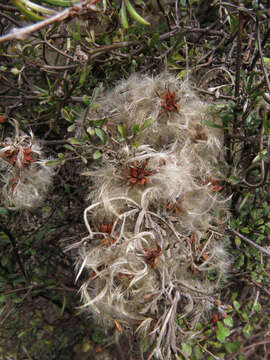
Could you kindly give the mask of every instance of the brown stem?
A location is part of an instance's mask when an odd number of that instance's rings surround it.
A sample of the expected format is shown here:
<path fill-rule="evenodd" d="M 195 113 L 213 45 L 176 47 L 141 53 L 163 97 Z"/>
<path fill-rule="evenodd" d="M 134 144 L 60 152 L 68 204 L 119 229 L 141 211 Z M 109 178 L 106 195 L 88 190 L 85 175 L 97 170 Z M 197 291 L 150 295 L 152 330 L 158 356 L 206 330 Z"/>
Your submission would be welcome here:
<path fill-rule="evenodd" d="M 265 254 L 269 257 L 270 257 L 270 251 L 263 247 L 262 247 L 256 243 L 246 237 L 237 231 L 233 229 L 229 226 L 227 226 L 227 230 L 229 231 L 233 234 L 237 236 L 244 241 L 250 245 L 254 247 L 261 252 Z"/>
<path fill-rule="evenodd" d="M 19 254 L 17 250 L 17 246 L 15 238 L 13 236 L 8 229 L 4 226 L 0 224 L 0 230 L 6 234 L 10 241 L 13 248 L 13 252 L 20 269 L 27 283 L 29 280 L 23 264 L 19 255 Z"/>

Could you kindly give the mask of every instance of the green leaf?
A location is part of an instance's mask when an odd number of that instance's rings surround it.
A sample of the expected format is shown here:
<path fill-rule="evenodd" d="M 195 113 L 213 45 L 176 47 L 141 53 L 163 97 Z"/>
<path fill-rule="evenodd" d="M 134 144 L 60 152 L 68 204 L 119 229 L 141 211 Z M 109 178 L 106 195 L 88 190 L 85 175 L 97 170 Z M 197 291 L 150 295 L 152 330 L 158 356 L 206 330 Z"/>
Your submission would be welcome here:
<path fill-rule="evenodd" d="M 150 23 L 144 19 L 144 18 L 139 15 L 132 5 L 129 0 L 124 0 L 126 7 L 127 11 L 128 11 L 131 17 L 139 23 L 143 25 L 151 26 L 150 25 Z"/>
<path fill-rule="evenodd" d="M 88 106 L 90 105 L 90 101 L 88 96 L 86 95 L 84 95 L 83 98 L 83 103 Z"/>
<path fill-rule="evenodd" d="M 7 255 L 3 255 L 5 256 L 2 256 L 1 261 L 1 265 L 4 267 L 8 264 L 9 260 L 8 256 Z"/>
<path fill-rule="evenodd" d="M 99 333 L 95 332 L 92 334 L 92 341 L 93 341 L 98 344 L 102 344 L 103 340 L 103 339 Z"/>
<path fill-rule="evenodd" d="M 81 159 L 85 165 L 86 164 L 87 164 L 88 161 L 84 156 L 80 155 Z"/>
<path fill-rule="evenodd" d="M 14 5 L 19 9 L 22 14 L 26 16 L 26 17 L 32 21 L 40 21 L 44 19 L 44 17 L 42 17 L 36 13 L 30 10 L 23 4 L 22 4 L 20 0 L 13 0 Z"/>
<path fill-rule="evenodd" d="M 184 343 L 182 343 L 182 346 L 181 346 L 184 353 L 186 353 L 189 357 L 192 353 L 192 349 L 191 345 Z"/>
<path fill-rule="evenodd" d="M 230 335 L 230 329 L 224 326 L 223 326 L 222 322 L 218 321 L 217 326 L 218 326 L 217 335 L 216 333 L 217 337 L 217 338 L 220 342 L 224 342 L 226 338 Z"/>
<path fill-rule="evenodd" d="M 72 118 L 70 116 L 68 112 L 65 108 L 62 108 L 61 110 L 61 114 L 64 119 L 69 122 L 72 122 Z"/>
<path fill-rule="evenodd" d="M 96 160 L 102 157 L 102 153 L 98 150 L 96 150 L 93 155 L 93 159 Z"/>
<path fill-rule="evenodd" d="M 122 0 L 122 3 L 120 11 L 120 16 L 121 22 L 124 28 L 127 29 L 129 28 L 128 20 L 127 15 L 125 2 Z"/>
<path fill-rule="evenodd" d="M 66 296 L 63 297 L 63 302 L 59 315 L 59 317 L 63 317 L 62 316 L 65 310 L 66 306 Z"/>
<path fill-rule="evenodd" d="M 95 132 L 96 134 L 100 139 L 104 144 L 106 142 L 106 138 L 105 134 L 103 130 L 99 128 L 95 128 Z"/>
<path fill-rule="evenodd" d="M 241 240 L 237 235 L 234 240 L 235 242 L 235 244 L 238 248 L 241 244 Z"/>
<path fill-rule="evenodd" d="M 249 338 L 251 335 L 253 331 L 253 326 L 249 323 L 247 323 L 243 328 L 243 335 L 247 338 Z"/>
<path fill-rule="evenodd" d="M 234 176 L 230 176 L 228 180 L 232 185 L 234 185 L 238 184 L 241 180 Z"/>
<path fill-rule="evenodd" d="M 80 33 L 76 31 L 72 31 L 72 38 L 76 41 L 80 42 L 80 37 L 81 39 Z"/>
<path fill-rule="evenodd" d="M 133 128 L 133 133 L 135 137 L 140 131 L 140 127 L 139 124 L 135 124 Z"/>
<path fill-rule="evenodd" d="M 232 316 L 228 316 L 223 320 L 225 325 L 229 327 L 233 327 L 233 320 Z"/>
<path fill-rule="evenodd" d="M 143 131 L 145 129 L 152 123 L 153 119 L 152 118 L 148 118 L 143 124 L 141 127 L 141 131 Z"/>
<path fill-rule="evenodd" d="M 87 65 L 88 64 L 85 64 L 81 73 L 80 72 L 79 87 L 83 86 L 83 85 L 85 82 L 89 71 Z"/>
<path fill-rule="evenodd" d="M 73 145 L 81 145 L 85 143 L 85 142 L 84 140 L 72 137 L 73 138 L 68 138 L 68 141 Z"/>
<path fill-rule="evenodd" d="M 65 159 L 65 155 L 62 153 L 58 153 L 58 155 L 59 159 L 64 160 Z"/>
<path fill-rule="evenodd" d="M 155 47 L 153 46 L 157 44 L 158 43 L 159 43 L 160 34 L 159 33 L 155 33 L 152 37 L 149 44 L 149 47 Z"/>
<path fill-rule="evenodd" d="M 224 128 L 223 126 L 210 121 L 205 120 L 204 119 L 203 124 L 209 127 L 217 128 L 220 129 L 224 129 Z"/>
<path fill-rule="evenodd" d="M 202 353 L 200 347 L 197 345 L 196 345 L 193 350 L 194 356 L 194 360 L 200 360 L 202 355 Z"/>
<path fill-rule="evenodd" d="M 261 311 L 261 307 L 262 308 L 260 303 L 257 303 L 253 308 L 256 313 L 257 311 L 257 313 Z"/>
<path fill-rule="evenodd" d="M 245 196 L 240 205 L 239 210 L 240 211 L 241 211 L 249 198 L 251 194 L 249 191 Z"/>
<path fill-rule="evenodd" d="M 64 147 L 65 148 L 72 151 L 76 151 L 75 150 L 71 145 L 67 144 L 65 144 Z"/>
<path fill-rule="evenodd" d="M 87 133 L 89 133 L 92 137 L 95 133 L 95 129 L 92 127 L 88 127 L 87 129 Z"/>
<path fill-rule="evenodd" d="M 270 67 L 270 58 L 264 57 L 263 59 L 265 64 Z"/>
<path fill-rule="evenodd" d="M 242 233 L 247 234 L 251 233 L 250 232 L 250 229 L 248 227 L 244 227 L 240 229 Z"/>
<path fill-rule="evenodd" d="M 58 165 L 61 163 L 60 160 L 50 160 L 52 161 L 48 161 L 44 164 L 47 166 L 51 166 Z"/>
<path fill-rule="evenodd" d="M 99 88 L 95 87 L 92 93 L 91 102 L 91 103 L 95 102 L 96 99 L 99 93 Z"/>
<path fill-rule="evenodd" d="M 9 213 L 7 209 L 3 207 L 0 207 L 0 215 L 8 215 Z"/>
<path fill-rule="evenodd" d="M 125 125 L 123 124 L 121 124 L 117 126 L 117 128 L 122 138 L 125 138 L 126 132 Z"/>
<path fill-rule="evenodd" d="M 75 124 L 71 124 L 73 125 L 70 125 L 67 129 L 68 132 L 73 132 L 75 129 Z"/>
<path fill-rule="evenodd" d="M 236 300 L 234 300 L 233 303 L 233 305 L 236 311 L 239 311 L 240 307 L 240 303 Z"/>

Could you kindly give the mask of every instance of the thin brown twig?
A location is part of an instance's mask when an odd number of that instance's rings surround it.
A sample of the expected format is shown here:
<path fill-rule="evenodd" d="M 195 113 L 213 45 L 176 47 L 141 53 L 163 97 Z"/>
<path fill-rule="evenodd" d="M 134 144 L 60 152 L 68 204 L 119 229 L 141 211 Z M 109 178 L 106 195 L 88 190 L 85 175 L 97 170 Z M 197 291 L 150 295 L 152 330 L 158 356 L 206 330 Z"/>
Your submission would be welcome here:
<path fill-rule="evenodd" d="M 266 69 L 264 61 L 264 56 L 263 56 L 261 40 L 260 35 L 260 28 L 258 18 L 257 20 L 256 26 L 257 28 L 257 39 L 259 55 L 261 60 L 262 69 L 263 69 L 264 76 L 268 89 L 269 93 L 270 91 L 270 83 L 268 75 Z"/>
<path fill-rule="evenodd" d="M 15 293 L 26 292 L 24 291 L 41 290 L 51 291 L 55 290 L 60 291 L 77 292 L 78 290 L 74 288 L 66 287 L 53 287 L 46 285 L 39 285 L 35 286 L 33 285 L 29 285 L 31 286 L 22 287 L 4 292 L 3 294 L 6 295 L 10 295 Z"/>
<path fill-rule="evenodd" d="M 0 225 L 0 230 L 6 234 L 9 239 L 12 246 L 14 255 L 21 271 L 27 283 L 29 281 L 28 277 L 21 259 L 17 250 L 17 246 L 16 241 L 12 234 L 6 227 L 1 224 Z"/>
<path fill-rule="evenodd" d="M 249 67 L 249 71 L 252 71 L 253 70 L 260 55 L 260 53 L 258 49 L 257 51 L 252 62 L 251 66 Z M 263 40 L 261 44 L 261 46 L 263 49 L 270 35 L 270 27 L 269 27 L 263 38 Z"/>
<path fill-rule="evenodd" d="M 270 290 L 267 289 L 260 284 L 252 280 L 250 281 L 256 285 L 254 286 L 256 286 L 262 290 L 269 296 L 270 296 Z"/>
<path fill-rule="evenodd" d="M 253 188 L 257 188 L 263 185 L 267 179 L 269 164 L 267 160 L 266 164 L 263 158 L 261 160 L 261 179 L 258 183 L 254 184 L 248 183 L 244 177 L 243 182 L 243 183 L 248 186 Z M 262 128 L 260 138 L 260 152 L 264 151 L 263 150 L 264 129 L 264 126 L 262 126 Z"/>
<path fill-rule="evenodd" d="M 245 352 L 243 351 L 248 350 L 260 345 L 262 345 L 270 343 L 270 340 L 265 340 L 263 341 L 259 341 L 261 342 L 254 343 L 243 348 L 242 351 Z"/>
<path fill-rule="evenodd" d="M 270 257 L 270 251 L 263 247 L 257 244 L 243 235 L 239 232 L 237 230 L 233 229 L 228 225 L 227 228 L 227 230 L 231 232 L 233 234 L 237 236 L 244 241 L 255 248 L 269 257 Z"/>
<path fill-rule="evenodd" d="M 12 11 L 16 12 L 17 10 L 17 8 L 9 5 L 0 4 L 0 10 L 11 11 Z"/>
<path fill-rule="evenodd" d="M 234 95 L 238 103 L 239 103 L 240 83 L 240 73 L 241 67 L 242 43 L 243 23 L 243 16 L 242 11 L 239 10 L 238 17 L 238 25 L 237 44 L 237 51 L 236 66 L 236 70 L 235 89 L 235 93 Z"/>
<path fill-rule="evenodd" d="M 22 40 L 34 32 L 38 31 L 42 29 L 47 26 L 57 22 L 61 22 L 71 16 L 76 15 L 85 7 L 97 13 L 97 8 L 90 4 L 89 0 L 85 0 L 80 3 L 72 7 L 66 9 L 46 19 L 34 24 L 20 28 L 13 29 L 12 31 L 7 34 L 0 37 L 0 43 L 15 40 Z"/>
<path fill-rule="evenodd" d="M 1 12 L 0 15 L 1 16 L 5 18 L 17 26 L 21 26 L 20 25 L 17 21 L 7 14 L 3 12 Z"/>

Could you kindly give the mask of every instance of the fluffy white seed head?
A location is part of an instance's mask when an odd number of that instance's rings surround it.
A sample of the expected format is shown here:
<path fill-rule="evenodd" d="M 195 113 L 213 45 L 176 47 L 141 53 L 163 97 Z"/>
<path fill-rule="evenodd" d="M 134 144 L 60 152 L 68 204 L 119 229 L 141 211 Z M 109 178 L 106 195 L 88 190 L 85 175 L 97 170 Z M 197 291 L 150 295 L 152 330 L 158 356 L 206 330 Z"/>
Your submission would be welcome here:
<path fill-rule="evenodd" d="M 0 165 L 2 188 L 2 192 L 4 203 L 7 207 L 14 209 L 29 208 L 34 208 L 40 205 L 44 199 L 49 188 L 52 182 L 53 171 L 52 167 L 46 166 L 46 161 L 43 157 L 40 144 L 35 140 L 32 132 L 28 135 L 22 132 L 19 128 L 17 122 L 13 121 L 11 123 L 14 127 L 15 133 L 13 138 L 6 138 L 0 145 Z"/>
<path fill-rule="evenodd" d="M 89 235 L 78 244 L 79 254 L 77 261 L 77 279 L 85 271 L 88 277 L 81 287 L 83 305 L 92 315 L 93 319 L 106 329 L 133 328 L 142 337 L 148 337 L 156 346 L 153 354 L 169 359 L 172 351 L 177 352 L 174 338 L 177 315 L 184 317 L 192 330 L 200 318 L 210 310 L 214 302 L 217 283 L 209 280 L 209 273 L 225 274 L 229 262 L 222 242 L 223 220 L 227 215 L 225 202 L 219 192 L 221 188 L 219 181 L 223 178 L 218 166 L 222 153 L 222 137 L 218 128 L 206 126 L 207 122 L 219 126 L 219 120 L 210 108 L 210 104 L 204 102 L 193 92 L 188 82 L 179 82 L 173 75 L 163 73 L 155 77 L 135 75 L 119 83 L 114 89 L 102 94 L 98 100 L 98 110 L 92 109 L 84 121 L 106 119 L 106 130 L 109 135 L 105 153 L 99 166 L 92 167 L 84 174 L 90 177 L 93 187 L 89 198 L 92 202 L 84 212 L 84 219 Z M 125 130 L 125 141 L 117 141 L 120 124 Z M 182 338 L 191 336 L 188 331 Z"/>

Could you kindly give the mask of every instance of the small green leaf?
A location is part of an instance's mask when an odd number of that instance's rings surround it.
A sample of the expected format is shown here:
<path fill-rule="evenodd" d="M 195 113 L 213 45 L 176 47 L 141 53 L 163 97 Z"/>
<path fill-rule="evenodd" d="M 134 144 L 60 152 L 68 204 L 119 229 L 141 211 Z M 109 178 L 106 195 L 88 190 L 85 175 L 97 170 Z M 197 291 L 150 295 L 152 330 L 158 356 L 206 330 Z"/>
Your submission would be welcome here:
<path fill-rule="evenodd" d="M 232 354 L 237 352 L 240 348 L 241 346 L 241 342 L 237 342 L 239 341 L 235 342 L 228 342 L 224 344 L 225 349 L 228 354 Z"/>
<path fill-rule="evenodd" d="M 75 150 L 71 145 L 67 144 L 65 144 L 64 147 L 65 148 L 72 151 L 76 151 Z"/>
<path fill-rule="evenodd" d="M 64 119 L 69 122 L 72 122 L 72 118 L 70 116 L 68 112 L 65 108 L 62 108 L 61 110 L 61 114 Z"/>
<path fill-rule="evenodd" d="M 80 33 L 76 31 L 72 31 L 72 38 L 76 41 L 80 42 L 80 37 L 81 39 Z"/>
<path fill-rule="evenodd" d="M 134 136 L 138 134 L 140 132 L 140 128 L 139 124 L 135 124 L 133 128 L 133 132 Z"/>
<path fill-rule="evenodd" d="M 202 353 L 200 347 L 197 345 L 196 345 L 193 350 L 194 354 L 194 360 L 199 360 L 201 359 Z"/>
<path fill-rule="evenodd" d="M 81 159 L 85 165 L 86 164 L 87 164 L 88 161 L 87 160 L 84 156 L 80 155 Z"/>
<path fill-rule="evenodd" d="M 204 119 L 203 124 L 209 127 L 211 127 L 216 128 L 223 129 L 225 128 L 221 125 L 219 125 L 215 123 L 210 121 L 205 120 Z"/>
<path fill-rule="evenodd" d="M 90 105 L 90 101 L 88 96 L 86 95 L 84 95 L 83 98 L 83 103 L 88 106 Z"/>
<path fill-rule="evenodd" d="M 59 317 L 63 317 L 62 316 L 65 310 L 66 306 L 66 296 L 63 297 L 63 302 L 59 315 Z"/>
<path fill-rule="evenodd" d="M 0 207 L 0 215 L 8 215 L 9 214 L 8 210 L 3 207 Z"/>
<path fill-rule="evenodd" d="M 148 118 L 143 124 L 141 127 L 141 131 L 143 131 L 145 129 L 152 123 L 153 119 L 152 118 Z"/>
<path fill-rule="evenodd" d="M 233 305 L 236 311 L 238 311 L 240 308 L 240 303 L 236 300 L 234 300 L 233 303 Z"/>
<path fill-rule="evenodd" d="M 144 25 L 150 26 L 150 23 L 144 19 L 144 18 L 139 15 L 132 5 L 129 0 L 124 0 L 127 10 L 132 18 L 141 24 Z"/>
<path fill-rule="evenodd" d="M 121 22 L 124 28 L 127 29 L 129 28 L 128 20 L 127 15 L 125 2 L 122 0 L 122 3 L 120 11 L 120 16 Z"/>
<path fill-rule="evenodd" d="M 241 244 L 241 239 L 240 238 L 236 236 L 234 240 L 236 247 L 238 247 L 239 248 Z"/>
<path fill-rule="evenodd" d="M 243 335 L 247 338 L 249 338 L 251 335 L 253 331 L 253 326 L 249 323 L 247 323 L 243 328 Z"/>
<path fill-rule="evenodd" d="M 270 67 L 270 58 L 264 57 L 263 59 L 265 64 Z"/>
<path fill-rule="evenodd" d="M 93 155 L 93 159 L 96 160 L 102 157 L 102 153 L 98 150 L 96 150 Z"/>
<path fill-rule="evenodd" d="M 124 124 L 121 124 L 117 126 L 119 132 L 122 138 L 125 138 L 125 129 L 126 131 L 125 126 Z"/>
<path fill-rule="evenodd" d="M 217 326 L 218 326 L 217 335 L 216 333 L 217 337 L 217 338 L 220 342 L 224 342 L 226 338 L 230 335 L 230 329 L 224 326 L 223 326 L 222 322 L 218 321 Z"/>
<path fill-rule="evenodd" d="M 95 128 L 95 132 L 96 134 L 100 139 L 104 144 L 106 142 L 106 138 L 105 134 L 103 130 L 99 128 Z"/>
<path fill-rule="evenodd" d="M 79 85 L 80 87 L 83 86 L 84 82 L 85 83 L 88 73 L 88 68 L 86 63 L 83 68 L 83 69 L 80 74 Z"/>
<path fill-rule="evenodd" d="M 73 138 L 69 138 L 68 141 L 73 145 L 81 145 L 85 143 L 85 142 L 84 140 L 72 137 Z"/>
<path fill-rule="evenodd" d="M 88 127 L 87 129 L 87 133 L 89 133 L 92 137 L 95 133 L 95 131 L 93 127 Z"/>
<path fill-rule="evenodd" d="M 58 153 L 58 155 L 59 159 L 64 160 L 65 159 L 65 155 L 62 153 Z"/>
<path fill-rule="evenodd" d="M 102 344 L 103 340 L 103 339 L 99 333 L 95 332 L 92 334 L 92 341 L 93 341 L 98 344 Z"/>
<path fill-rule="evenodd" d="M 82 346 L 82 350 L 84 353 L 88 352 L 91 348 L 91 346 L 92 348 L 91 343 L 89 339 L 84 339 Z"/>
<path fill-rule="evenodd" d="M 1 261 L 1 265 L 4 267 L 8 264 L 9 260 L 8 256 L 4 255 L 3 257 L 2 255 Z"/>
<path fill-rule="evenodd" d="M 191 345 L 184 343 L 182 343 L 182 346 L 181 346 L 184 353 L 188 355 L 189 357 L 192 353 L 192 349 Z"/>
<path fill-rule="evenodd" d="M 227 316 L 224 320 L 224 324 L 229 327 L 233 327 L 233 320 L 232 316 Z"/>
<path fill-rule="evenodd" d="M 50 160 L 52 161 L 48 161 L 44 164 L 47 166 L 51 166 L 58 165 L 60 164 L 60 160 Z"/>
<path fill-rule="evenodd" d="M 234 176 L 229 176 L 231 177 L 227 180 L 233 185 L 234 185 L 238 184 L 241 180 Z"/>
<path fill-rule="evenodd" d="M 97 88 L 94 88 L 93 93 L 92 91 L 91 103 L 93 103 L 96 99 L 99 93 L 99 88 L 95 87 Z"/>
<path fill-rule="evenodd" d="M 253 308 L 256 313 L 257 311 L 257 313 L 261 311 L 261 304 L 259 303 L 257 303 Z"/>
<path fill-rule="evenodd" d="M 75 130 L 75 124 L 71 124 L 73 125 L 70 125 L 67 129 L 68 132 L 71 132 Z"/>
<path fill-rule="evenodd" d="M 240 205 L 239 210 L 240 211 L 241 211 L 249 198 L 251 194 L 249 191 L 245 196 Z"/>
<path fill-rule="evenodd" d="M 154 44 L 155 46 L 158 42 L 159 44 L 160 39 L 160 35 L 159 33 L 155 33 L 152 37 L 149 44 L 149 47 L 154 47 Z"/>

